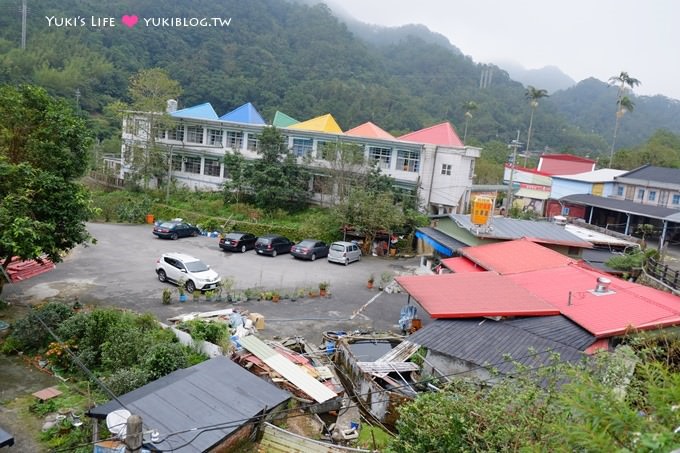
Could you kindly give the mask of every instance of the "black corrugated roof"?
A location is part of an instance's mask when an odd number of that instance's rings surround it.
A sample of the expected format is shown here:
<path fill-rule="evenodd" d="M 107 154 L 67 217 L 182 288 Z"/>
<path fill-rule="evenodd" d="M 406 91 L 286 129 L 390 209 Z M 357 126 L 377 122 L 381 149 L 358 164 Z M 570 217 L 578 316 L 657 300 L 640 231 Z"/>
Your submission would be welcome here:
<path fill-rule="evenodd" d="M 648 165 L 646 165 L 619 176 L 617 179 L 623 179 L 627 178 L 650 181 L 651 182 L 660 182 L 674 184 L 680 184 L 680 169 L 676 168 L 659 167 Z"/>
<path fill-rule="evenodd" d="M 583 351 L 595 342 L 596 338 L 591 334 L 564 316 L 558 315 L 556 316 L 549 316 L 518 318 L 506 321 L 509 324 L 546 339 Z"/>
<path fill-rule="evenodd" d="M 6 446 L 10 446 L 14 445 L 14 439 L 12 435 L 0 428 L 0 448 Z"/>
<path fill-rule="evenodd" d="M 523 328 L 511 324 L 505 321 L 495 321 L 483 318 L 474 319 L 438 319 L 424 327 L 407 339 L 412 342 L 442 354 L 480 366 L 491 365 L 502 373 L 509 374 L 515 370 L 513 360 L 532 368 L 548 364 L 551 360 L 552 352 L 559 353 L 562 361 L 575 362 L 583 359 L 583 354 L 577 349 L 530 332 Z M 507 360 L 506 355 L 513 357 L 511 361 Z"/>
<path fill-rule="evenodd" d="M 670 215 L 677 214 L 679 210 L 662 207 L 643 204 L 628 200 L 623 200 L 597 196 L 590 194 L 576 194 L 563 197 L 559 201 L 601 208 L 624 213 L 628 213 L 658 219 L 663 219 Z"/>
<path fill-rule="evenodd" d="M 290 399 L 291 395 L 249 372 L 225 357 L 215 357 L 192 367 L 176 371 L 119 398 L 130 412 L 142 416 L 144 428 L 159 431 L 162 440 L 169 433 L 210 425 L 236 422 L 221 430 L 207 431 L 196 437 L 197 432 L 189 432 L 173 436 L 166 441 L 153 444 L 155 448 L 164 449 L 176 448 L 175 452 L 200 452 L 207 451 L 242 426 L 248 420 L 258 415 L 267 408 L 272 408 Z M 122 407 L 115 400 L 92 409 L 87 413 L 94 418 L 103 419 L 111 412 Z M 190 443 L 181 449 L 177 447 L 186 443 Z"/>

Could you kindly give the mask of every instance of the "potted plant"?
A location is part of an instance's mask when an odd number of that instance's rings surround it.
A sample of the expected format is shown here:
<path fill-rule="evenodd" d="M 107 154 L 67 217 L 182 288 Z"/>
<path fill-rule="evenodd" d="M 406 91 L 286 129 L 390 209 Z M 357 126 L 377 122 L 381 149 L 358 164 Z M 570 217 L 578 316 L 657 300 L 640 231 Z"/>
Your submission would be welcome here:
<path fill-rule="evenodd" d="M 205 292 L 205 295 L 206 301 L 210 302 L 214 301 L 216 294 L 216 290 L 209 290 Z"/>
<path fill-rule="evenodd" d="M 386 271 L 381 274 L 381 282 L 379 288 L 381 290 L 383 290 L 389 283 L 392 279 L 392 273 L 387 271 Z"/>
<path fill-rule="evenodd" d="M 201 292 L 200 290 L 194 290 L 193 293 L 192 292 L 194 302 L 198 302 L 200 298 Z"/>
<path fill-rule="evenodd" d="M 164 288 L 162 292 L 162 304 L 165 305 L 169 305 L 171 302 L 172 293 L 170 289 L 168 288 Z"/>
<path fill-rule="evenodd" d="M 301 288 L 297 290 L 297 298 L 300 299 L 304 298 L 304 297 L 306 294 L 306 290 L 303 288 Z"/>
<path fill-rule="evenodd" d="M 321 297 L 325 297 L 327 295 L 327 291 L 330 285 L 330 283 L 326 281 L 324 281 L 319 283 L 319 294 Z"/>
<path fill-rule="evenodd" d="M 280 300 L 280 293 L 277 291 L 272 291 L 271 294 L 271 300 L 276 303 L 278 303 Z"/>
<path fill-rule="evenodd" d="M 224 277 L 221 282 L 219 288 L 220 297 L 224 294 L 227 301 L 230 302 L 236 298 L 232 296 L 232 291 L 234 287 L 235 283 L 235 279 L 232 277 Z"/>
<path fill-rule="evenodd" d="M 375 279 L 374 274 L 370 274 L 368 279 L 367 284 L 368 289 L 372 289 L 373 287 L 374 281 Z"/>
<path fill-rule="evenodd" d="M 178 281 L 178 285 L 177 289 L 179 296 L 179 302 L 186 302 L 188 298 L 188 296 L 186 293 L 186 287 L 185 289 L 186 282 L 183 278 Z"/>

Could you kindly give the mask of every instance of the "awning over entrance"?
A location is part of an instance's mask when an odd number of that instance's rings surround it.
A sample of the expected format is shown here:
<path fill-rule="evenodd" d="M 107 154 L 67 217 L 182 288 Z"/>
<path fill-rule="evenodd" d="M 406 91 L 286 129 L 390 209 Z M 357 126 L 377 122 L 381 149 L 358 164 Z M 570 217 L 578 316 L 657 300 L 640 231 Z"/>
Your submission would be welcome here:
<path fill-rule="evenodd" d="M 629 200 L 623 200 L 586 194 L 575 194 L 560 198 L 560 201 L 586 206 L 590 206 L 633 215 L 663 220 L 675 215 L 680 214 L 680 210 L 657 206 L 647 205 Z"/>
<path fill-rule="evenodd" d="M 453 256 L 457 250 L 468 245 L 459 241 L 432 227 L 421 227 L 416 230 L 415 236 L 423 241 L 432 247 L 443 256 Z"/>

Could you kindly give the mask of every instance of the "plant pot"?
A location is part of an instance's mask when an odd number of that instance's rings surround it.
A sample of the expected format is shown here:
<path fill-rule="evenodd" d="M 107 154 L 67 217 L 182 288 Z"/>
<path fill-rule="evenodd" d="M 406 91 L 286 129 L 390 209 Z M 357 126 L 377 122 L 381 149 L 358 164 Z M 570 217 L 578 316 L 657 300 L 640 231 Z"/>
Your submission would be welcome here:
<path fill-rule="evenodd" d="M 323 289 L 321 289 L 319 293 L 320 297 L 325 297 L 327 294 L 327 290 Z"/>
<path fill-rule="evenodd" d="M 371 281 L 367 282 L 367 287 L 368 289 L 372 289 L 373 287 L 373 282 L 369 282 Z"/>
<path fill-rule="evenodd" d="M 272 299 L 272 302 L 278 303 L 280 300 L 280 296 L 276 295 L 273 295 L 271 301 Z"/>
<path fill-rule="evenodd" d="M 186 294 L 182 294 L 180 295 L 179 296 L 179 302 L 184 303 L 182 302 L 186 302 L 188 300 L 188 296 Z"/>

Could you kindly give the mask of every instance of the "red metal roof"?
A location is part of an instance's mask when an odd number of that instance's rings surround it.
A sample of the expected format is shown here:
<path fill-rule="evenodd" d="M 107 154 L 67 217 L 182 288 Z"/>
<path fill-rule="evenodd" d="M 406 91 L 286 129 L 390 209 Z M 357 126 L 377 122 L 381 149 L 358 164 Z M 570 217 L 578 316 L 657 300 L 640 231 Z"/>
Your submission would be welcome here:
<path fill-rule="evenodd" d="M 596 161 L 577 156 L 566 154 L 556 154 L 552 155 L 544 155 L 539 158 L 538 170 L 553 175 L 561 175 L 592 171 L 595 169 Z"/>
<path fill-rule="evenodd" d="M 374 138 L 390 140 L 396 140 L 396 138 L 373 123 L 369 121 L 353 128 L 345 132 L 345 135 L 361 137 L 368 138 Z"/>
<path fill-rule="evenodd" d="M 526 239 L 520 239 L 477 246 L 461 248 L 460 253 L 471 261 L 486 269 L 502 275 L 532 271 L 565 266 L 576 263 L 576 261 L 552 250 Z"/>
<path fill-rule="evenodd" d="M 402 286 L 409 295 L 415 299 L 432 318 L 465 318 L 489 316 L 542 316 L 559 314 L 559 310 L 533 295 L 528 291 L 504 277 L 492 272 L 470 272 L 472 273 L 414 276 L 404 276 L 396 277 L 396 281 Z"/>
<path fill-rule="evenodd" d="M 445 122 L 400 136 L 399 140 L 438 145 L 446 147 L 463 147 L 464 145 L 452 126 L 449 122 Z"/>
<path fill-rule="evenodd" d="M 515 167 L 515 171 L 527 172 L 529 173 L 536 174 L 544 176 L 551 176 L 551 174 L 535 169 L 533 169 L 516 165 Z M 510 163 L 506 163 L 505 162 L 504 167 L 509 169 L 513 167 Z"/>
<path fill-rule="evenodd" d="M 546 159 L 553 159 L 557 160 L 570 161 L 588 163 L 594 164 L 597 162 L 591 159 L 578 156 L 570 154 L 545 154 L 540 157 Z"/>
<path fill-rule="evenodd" d="M 600 339 L 624 333 L 631 328 L 642 330 L 680 324 L 680 297 L 658 290 L 623 280 L 577 265 L 568 266 L 507 275 L 503 277 L 524 288 L 538 298 L 551 304 L 567 317 Z M 595 287 L 598 276 L 611 279 L 611 294 L 596 295 L 591 292 Z"/>
<path fill-rule="evenodd" d="M 479 266 L 474 262 L 464 257 L 455 257 L 441 260 L 441 264 L 455 273 L 480 272 L 486 271 L 486 269 Z"/>

